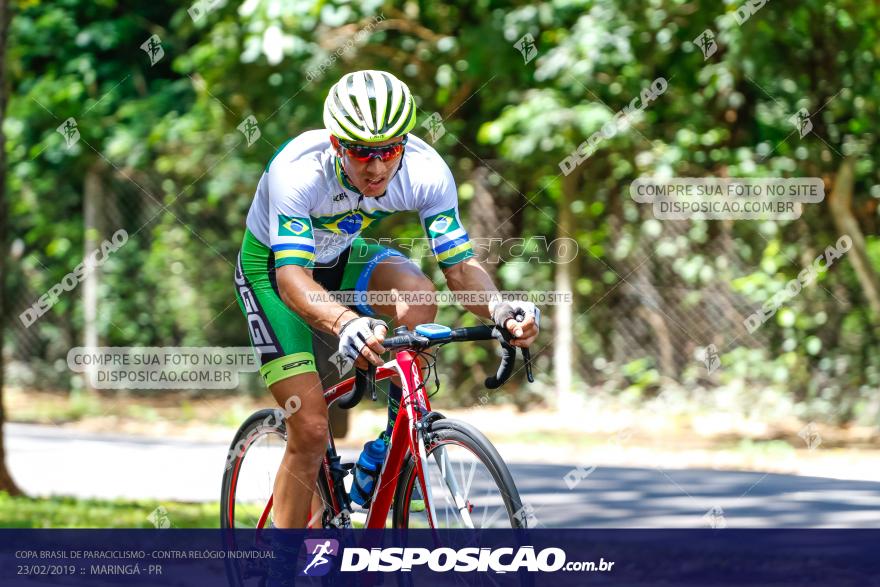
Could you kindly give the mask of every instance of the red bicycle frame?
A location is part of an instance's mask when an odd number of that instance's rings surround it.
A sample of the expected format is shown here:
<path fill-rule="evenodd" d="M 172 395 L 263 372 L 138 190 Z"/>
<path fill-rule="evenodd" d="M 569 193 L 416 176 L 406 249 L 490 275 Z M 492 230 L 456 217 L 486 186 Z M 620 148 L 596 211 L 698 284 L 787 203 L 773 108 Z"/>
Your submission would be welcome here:
<path fill-rule="evenodd" d="M 434 420 L 443 416 L 432 412 L 426 392 L 419 357 L 423 349 L 452 342 L 477 341 L 499 339 L 502 354 L 497 373 L 486 378 L 485 385 L 492 390 L 500 387 L 514 372 L 516 350 L 496 326 L 481 326 L 453 329 L 437 324 L 429 324 L 410 333 L 406 328 L 395 329 L 395 335 L 383 341 L 388 350 L 396 349 L 395 359 L 373 369 L 365 376 L 362 372 L 324 391 L 323 396 L 328 406 L 345 397 L 346 407 L 351 407 L 360 401 L 363 393 L 368 390 L 375 397 L 374 383 L 396 375 L 401 379 L 402 395 L 387 454 L 377 478 L 365 523 L 366 529 L 384 529 L 398 487 L 405 492 L 413 491 L 412 483 L 417 480 L 430 529 L 437 528 L 437 518 L 430 483 L 426 481 L 428 443 L 434 442 L 426 430 Z M 327 485 L 321 493 L 329 502 L 313 512 L 307 528 L 320 521 L 327 524 L 326 514 L 334 514 L 330 524 L 335 527 L 348 526 L 350 511 L 343 481 L 351 464 L 341 465 L 331 433 L 324 456 L 319 482 Z M 436 458 L 446 485 L 454 494 L 460 513 L 465 507 L 470 513 L 472 505 L 459 496 L 455 481 L 446 477 L 445 451 L 442 447 L 432 456 Z M 523 347 L 522 352 L 528 381 L 533 381 L 529 351 Z M 262 527 L 268 519 L 273 503 L 270 495 L 257 526 Z M 398 480 L 407 467 L 415 476 L 406 479 L 406 486 Z M 229 520 L 233 517 L 234 500 L 230 499 Z M 396 519 L 405 518 L 409 512 L 405 509 Z M 521 313 L 515 317 L 520 321 L 525 315 Z"/>
<path fill-rule="evenodd" d="M 419 431 L 416 426 L 420 415 L 430 412 L 430 403 L 422 385 L 422 378 L 416 352 L 404 349 L 397 351 L 395 359 L 376 369 L 376 381 L 387 379 L 396 374 L 400 375 L 402 386 L 401 402 L 391 436 L 390 448 L 377 480 L 377 486 L 367 516 L 365 528 L 384 528 L 391 507 L 398 478 L 403 470 L 406 456 L 408 452 L 416 458 L 415 465 L 430 527 L 434 527 L 435 514 L 429 491 L 424 482 L 423 467 L 424 447 L 420 447 Z M 329 405 L 354 389 L 355 380 L 354 376 L 324 391 L 324 400 Z M 331 487 L 330 493 L 334 503 L 330 504 L 335 515 L 342 510 Z M 330 462 L 325 454 L 323 465 L 326 479 L 330 479 Z M 331 435 L 330 446 L 335 454 L 335 446 Z M 270 499 L 266 512 L 272 507 Z"/>

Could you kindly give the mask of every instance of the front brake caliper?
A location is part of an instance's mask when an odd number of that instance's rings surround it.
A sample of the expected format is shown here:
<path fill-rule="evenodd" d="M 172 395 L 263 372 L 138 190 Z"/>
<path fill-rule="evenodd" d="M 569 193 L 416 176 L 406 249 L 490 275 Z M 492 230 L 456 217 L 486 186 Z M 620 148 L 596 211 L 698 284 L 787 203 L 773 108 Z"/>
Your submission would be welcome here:
<path fill-rule="evenodd" d="M 424 415 L 419 422 L 419 426 L 422 431 L 424 431 L 425 437 L 425 443 L 430 444 L 436 439 L 436 433 L 431 432 L 431 424 L 435 421 L 446 418 L 440 412 L 432 411 Z"/>

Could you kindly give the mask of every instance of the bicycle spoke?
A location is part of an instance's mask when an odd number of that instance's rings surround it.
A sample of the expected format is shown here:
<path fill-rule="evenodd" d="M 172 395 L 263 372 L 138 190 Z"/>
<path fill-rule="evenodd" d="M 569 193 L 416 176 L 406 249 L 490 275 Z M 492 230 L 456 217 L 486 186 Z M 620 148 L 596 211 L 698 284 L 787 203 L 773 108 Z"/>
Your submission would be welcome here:
<path fill-rule="evenodd" d="M 465 528 L 469 529 L 491 527 L 511 527 L 510 513 L 505 498 L 507 492 L 499 486 L 492 472 L 471 448 L 460 442 L 436 442 L 428 450 L 427 455 L 419 454 L 419 461 L 422 465 L 426 486 L 426 510 L 419 513 L 406 509 L 406 526 L 411 528 L 432 527 Z M 412 493 L 420 483 L 412 469 Z M 419 453 L 425 450 L 420 444 Z"/>
<path fill-rule="evenodd" d="M 231 469 L 225 474 L 234 479 L 234 486 L 230 486 L 227 499 L 232 499 L 233 519 L 228 521 L 233 528 L 252 529 L 268 526 L 272 516 L 272 500 L 275 481 L 286 447 L 287 440 L 284 428 L 261 427 L 262 418 L 255 427 L 242 433 L 240 446 L 243 453 L 237 456 L 234 462 L 235 470 Z M 309 524 L 318 528 L 322 526 L 326 504 L 319 488 L 315 488 L 321 500 L 321 508 L 317 511 L 313 512 Z"/>
<path fill-rule="evenodd" d="M 450 493 L 444 495 L 447 502 L 454 506 L 454 510 L 458 515 L 463 525 L 469 528 L 474 528 L 473 523 L 467 510 L 469 503 L 467 499 L 470 487 L 476 468 L 476 462 L 470 463 L 470 472 L 465 488 L 464 495 L 462 495 L 459 485 L 455 477 L 454 467 L 449 462 L 448 457 L 448 453 L 445 446 L 441 446 L 433 451 L 434 456 L 439 466 L 440 472 L 440 476 L 443 480 Z M 462 473 L 462 477 L 464 477 L 464 462 L 461 462 L 459 468 Z M 447 508 L 447 525 L 448 523 L 448 510 L 453 508 Z"/>
<path fill-rule="evenodd" d="M 471 486 L 476 472 L 477 464 L 475 460 L 471 464 L 467 481 L 465 484 L 464 494 L 463 498 L 467 502 L 470 495 Z M 464 461 L 460 465 L 460 469 L 463 473 Z"/>
<path fill-rule="evenodd" d="M 491 518 L 486 522 L 485 517 L 489 512 L 488 508 L 483 508 L 483 520 L 481 523 L 481 527 L 490 527 L 490 524 L 495 521 L 496 518 L 503 513 L 503 508 L 497 508 L 493 513 Z M 487 498 L 491 497 L 487 489 Z"/>
<path fill-rule="evenodd" d="M 421 466 L 425 476 L 426 495 L 423 495 L 423 498 L 426 502 L 426 512 L 428 512 L 428 522 L 430 527 L 436 527 L 436 520 L 437 520 L 434 502 L 432 484 L 430 480 L 428 464 L 426 454 L 423 436 L 419 435 L 418 449 Z"/>

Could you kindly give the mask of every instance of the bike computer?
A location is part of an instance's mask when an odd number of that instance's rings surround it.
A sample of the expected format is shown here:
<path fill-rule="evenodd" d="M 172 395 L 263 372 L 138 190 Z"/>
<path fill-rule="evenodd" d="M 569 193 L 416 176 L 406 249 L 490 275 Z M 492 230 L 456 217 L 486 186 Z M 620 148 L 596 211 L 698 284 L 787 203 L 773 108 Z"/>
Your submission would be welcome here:
<path fill-rule="evenodd" d="M 424 336 L 429 339 L 433 339 L 442 338 L 451 334 L 451 329 L 448 327 L 440 324 L 432 323 L 427 324 L 423 324 L 416 326 L 415 331 L 418 334 Z"/>

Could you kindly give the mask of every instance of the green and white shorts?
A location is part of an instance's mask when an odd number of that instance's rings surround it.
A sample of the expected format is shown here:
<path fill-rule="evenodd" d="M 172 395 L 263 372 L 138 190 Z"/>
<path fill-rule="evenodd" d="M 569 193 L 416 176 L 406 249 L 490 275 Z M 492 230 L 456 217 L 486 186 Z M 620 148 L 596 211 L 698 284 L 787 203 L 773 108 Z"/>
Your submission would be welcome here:
<path fill-rule="evenodd" d="M 276 279 L 275 258 L 271 249 L 256 239 L 250 231 L 246 230 L 235 271 L 235 288 L 238 304 L 247 321 L 251 343 L 261 360 L 260 372 L 267 386 L 294 375 L 317 371 L 313 349 L 314 335 L 312 327 L 284 303 L 280 296 Z M 313 272 L 313 279 L 328 291 L 351 291 L 361 294 L 366 293 L 371 274 L 380 261 L 391 256 L 407 257 L 398 251 L 373 243 L 368 244 L 359 237 L 333 261 L 324 264 L 316 263 Z M 367 305 L 359 303 L 350 307 L 361 315 L 373 316 L 375 311 Z"/>

